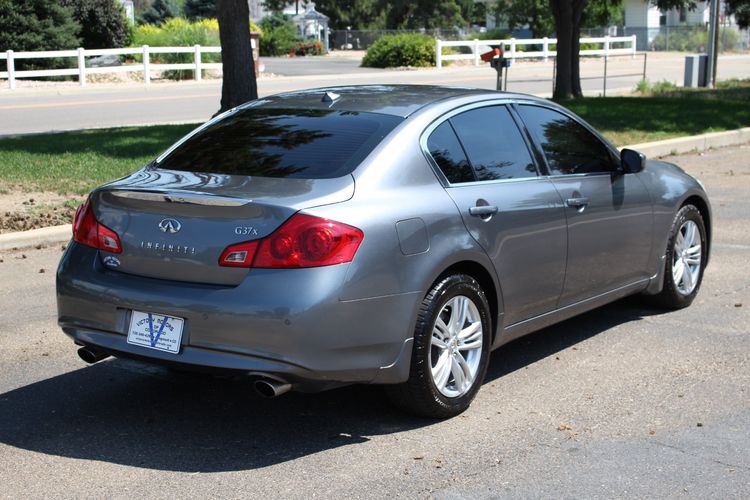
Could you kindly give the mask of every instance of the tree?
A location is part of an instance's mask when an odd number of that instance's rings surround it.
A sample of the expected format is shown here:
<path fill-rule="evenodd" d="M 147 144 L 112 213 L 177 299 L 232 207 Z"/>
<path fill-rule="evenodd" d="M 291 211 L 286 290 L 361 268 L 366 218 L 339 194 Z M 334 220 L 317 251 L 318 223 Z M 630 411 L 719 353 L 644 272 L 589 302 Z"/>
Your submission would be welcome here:
<path fill-rule="evenodd" d="M 438 28 L 450 29 L 464 24 L 459 7 L 455 0 L 419 0 L 415 1 L 403 0 L 382 2 L 387 10 L 386 19 L 388 29 L 423 29 L 427 30 Z"/>
<path fill-rule="evenodd" d="M 80 25 L 73 19 L 71 11 L 64 7 L 56 0 L 0 0 L 0 51 L 4 52 L 8 50 L 25 51 L 67 50 L 79 47 L 80 41 L 78 35 L 80 31 Z M 15 65 L 16 70 L 37 69 L 44 69 L 60 66 L 61 61 L 50 59 L 32 59 L 30 60 L 16 60 Z M 3 67 L 6 61 L 0 61 Z"/>
<path fill-rule="evenodd" d="M 222 52 L 222 68 L 223 74 L 221 103 L 219 113 L 223 112 L 258 97 L 255 68 L 252 56 L 248 2 L 244 0 L 217 0 L 217 15 Z"/>
<path fill-rule="evenodd" d="M 144 12 L 139 21 L 143 24 L 148 24 L 161 25 L 168 19 L 176 17 L 179 15 L 179 9 L 173 0 L 154 0 L 149 9 Z"/>
<path fill-rule="evenodd" d="M 115 0 L 63 0 L 61 3 L 72 11 L 74 19 L 81 25 L 82 47 L 89 49 L 112 48 L 127 46 L 130 41 L 130 32 L 124 9 L 119 1 Z"/>
<path fill-rule="evenodd" d="M 750 0 L 725 0 L 725 5 L 727 14 L 734 15 L 737 23 L 742 29 L 747 29 L 750 25 Z"/>
<path fill-rule="evenodd" d="M 554 19 L 549 8 L 549 0 L 499 0 L 492 10 L 494 14 L 495 18 L 506 22 L 511 30 L 527 26 L 532 33 L 533 38 L 549 36 L 555 31 Z"/>
<path fill-rule="evenodd" d="M 192 21 L 203 19 L 216 18 L 216 0 L 186 0 L 183 8 L 183 12 L 186 18 Z"/>
<path fill-rule="evenodd" d="M 316 10 L 328 16 L 330 29 L 337 29 L 342 30 L 350 27 L 355 30 L 372 29 L 382 29 L 386 26 L 385 22 L 386 10 L 380 0 L 318 0 L 316 3 Z"/>

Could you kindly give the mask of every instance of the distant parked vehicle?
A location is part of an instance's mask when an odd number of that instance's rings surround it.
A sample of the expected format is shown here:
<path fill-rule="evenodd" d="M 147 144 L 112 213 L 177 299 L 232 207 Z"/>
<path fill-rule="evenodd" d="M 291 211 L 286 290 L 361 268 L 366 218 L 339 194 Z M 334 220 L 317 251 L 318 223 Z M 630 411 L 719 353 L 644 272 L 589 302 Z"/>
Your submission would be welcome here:
<path fill-rule="evenodd" d="M 394 402 L 408 411 L 431 417 L 451 417 L 466 409 L 482 386 L 491 351 L 515 338 L 628 295 L 643 293 L 669 308 L 687 307 L 696 297 L 709 256 L 711 225 L 710 203 L 700 183 L 669 162 L 647 161 L 640 153 L 626 149 L 620 152 L 581 119 L 552 102 L 524 95 L 460 88 L 424 86 L 360 86 L 308 90 L 267 97 L 229 111 L 195 130 L 140 171 L 94 190 L 75 216 L 72 242 L 64 253 L 57 274 L 59 325 L 79 346 L 82 359 L 92 363 L 113 355 L 186 368 L 247 374 L 260 394 L 273 397 L 290 389 L 316 391 L 353 383 L 385 384 Z"/>

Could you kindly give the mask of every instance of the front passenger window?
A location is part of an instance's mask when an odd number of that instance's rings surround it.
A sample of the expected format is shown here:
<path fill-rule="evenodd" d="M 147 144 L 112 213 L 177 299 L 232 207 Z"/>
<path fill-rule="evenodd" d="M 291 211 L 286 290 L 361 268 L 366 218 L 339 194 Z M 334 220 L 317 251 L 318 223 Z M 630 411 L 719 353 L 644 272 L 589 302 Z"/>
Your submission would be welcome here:
<path fill-rule="evenodd" d="M 598 138 L 583 126 L 566 115 L 550 109 L 531 105 L 519 105 L 519 112 L 527 127 L 541 145 L 547 160 L 551 175 L 605 172 L 615 171 L 616 166 L 608 147 Z"/>

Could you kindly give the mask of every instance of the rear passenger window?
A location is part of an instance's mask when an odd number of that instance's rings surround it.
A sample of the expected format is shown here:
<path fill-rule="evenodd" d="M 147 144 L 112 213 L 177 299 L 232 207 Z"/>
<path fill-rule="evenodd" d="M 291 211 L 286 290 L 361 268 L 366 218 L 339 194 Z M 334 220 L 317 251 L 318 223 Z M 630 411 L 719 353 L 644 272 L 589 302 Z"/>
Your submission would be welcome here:
<path fill-rule="evenodd" d="M 436 128 L 429 137 L 427 142 L 428 150 L 442 172 L 451 184 L 466 182 L 471 182 L 475 180 L 474 176 L 463 149 L 456 136 L 449 122 L 446 121 Z"/>
<path fill-rule="evenodd" d="M 559 112 L 543 107 L 528 105 L 519 105 L 519 112 L 528 129 L 536 138 L 541 145 L 547 160 L 552 175 L 609 172 L 616 169 L 616 164 L 605 144 L 581 124 Z"/>
<path fill-rule="evenodd" d="M 454 116 L 450 120 L 464 148 L 478 180 L 517 179 L 537 176 L 537 172 L 526 144 L 518 128 L 508 110 L 505 106 L 491 106 L 474 109 Z"/>

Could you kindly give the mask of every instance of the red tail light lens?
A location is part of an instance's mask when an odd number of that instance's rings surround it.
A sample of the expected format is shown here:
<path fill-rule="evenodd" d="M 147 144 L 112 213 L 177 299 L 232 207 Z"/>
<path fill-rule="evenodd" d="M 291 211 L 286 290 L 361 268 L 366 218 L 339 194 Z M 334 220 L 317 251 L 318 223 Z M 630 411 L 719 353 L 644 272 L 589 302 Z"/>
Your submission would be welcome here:
<path fill-rule="evenodd" d="M 220 265 L 260 268 L 299 268 L 318 267 L 350 262 L 353 258 L 363 239 L 363 232 L 357 228 L 335 221 L 298 213 L 293 216 L 272 234 L 262 239 L 230 246 L 225 249 L 219 260 Z"/>
<path fill-rule="evenodd" d="M 119 237 L 115 232 L 98 222 L 95 218 L 89 197 L 78 209 L 74 217 L 73 226 L 73 239 L 77 242 L 98 249 L 114 253 L 121 253 L 122 249 Z"/>

